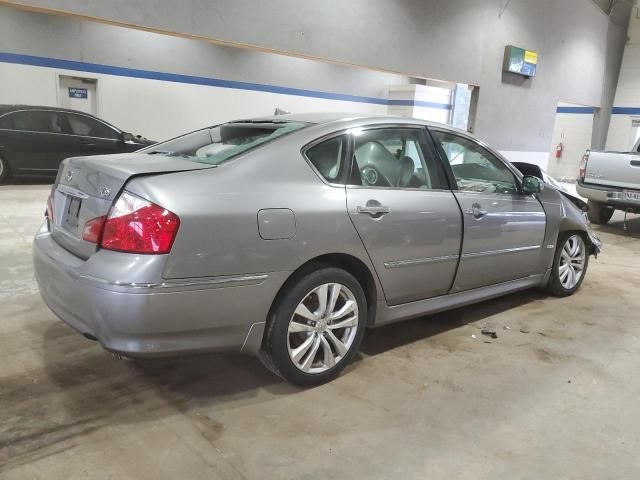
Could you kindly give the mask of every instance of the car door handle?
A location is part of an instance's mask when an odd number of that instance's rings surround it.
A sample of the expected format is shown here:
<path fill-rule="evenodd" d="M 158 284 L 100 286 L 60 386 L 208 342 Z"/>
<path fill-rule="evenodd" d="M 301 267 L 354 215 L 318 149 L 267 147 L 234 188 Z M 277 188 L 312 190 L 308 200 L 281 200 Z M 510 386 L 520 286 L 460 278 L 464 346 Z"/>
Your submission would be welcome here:
<path fill-rule="evenodd" d="M 386 206 L 381 205 L 378 201 L 368 201 L 366 206 L 357 206 L 357 213 L 368 214 L 374 216 L 380 216 L 386 214 L 390 212 L 390 208 Z"/>
<path fill-rule="evenodd" d="M 79 139 L 75 142 L 84 145 L 91 146 L 95 146 L 95 143 L 92 142 L 88 140 L 84 139 Z"/>
<path fill-rule="evenodd" d="M 481 205 L 476 203 L 474 203 L 470 209 L 465 209 L 465 214 L 473 216 L 475 218 L 481 218 L 488 214 L 488 211 L 482 209 Z"/>

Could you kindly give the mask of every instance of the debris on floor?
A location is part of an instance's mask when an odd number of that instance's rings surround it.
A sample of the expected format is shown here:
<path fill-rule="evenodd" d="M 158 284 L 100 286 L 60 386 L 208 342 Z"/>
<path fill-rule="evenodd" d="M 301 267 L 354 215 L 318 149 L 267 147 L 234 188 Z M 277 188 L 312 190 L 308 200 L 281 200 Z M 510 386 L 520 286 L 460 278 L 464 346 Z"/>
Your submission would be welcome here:
<path fill-rule="evenodd" d="M 489 323 L 484 325 L 481 331 L 482 334 L 490 337 L 494 339 L 498 338 L 495 325 Z"/>
<path fill-rule="evenodd" d="M 520 332 L 524 334 L 529 334 L 530 332 L 530 330 L 526 328 L 520 328 Z"/>

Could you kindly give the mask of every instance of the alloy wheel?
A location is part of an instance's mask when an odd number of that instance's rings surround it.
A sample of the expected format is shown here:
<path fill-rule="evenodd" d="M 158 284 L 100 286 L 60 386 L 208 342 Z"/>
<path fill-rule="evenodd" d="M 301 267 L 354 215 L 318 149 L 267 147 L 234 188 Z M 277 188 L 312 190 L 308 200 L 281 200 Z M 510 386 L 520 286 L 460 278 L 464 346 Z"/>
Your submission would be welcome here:
<path fill-rule="evenodd" d="M 288 324 L 287 343 L 290 359 L 297 368 L 305 373 L 316 374 L 324 372 L 332 368 L 343 359 L 353 344 L 358 330 L 359 314 L 357 301 L 351 290 L 344 285 L 337 283 L 325 283 L 315 288 L 308 293 L 297 306 Z"/>
<path fill-rule="evenodd" d="M 574 288 L 579 282 L 583 274 L 586 258 L 586 250 L 584 241 L 580 235 L 572 235 L 566 241 L 563 247 L 558 267 L 559 271 L 559 279 L 561 284 L 565 289 L 570 290 Z"/>

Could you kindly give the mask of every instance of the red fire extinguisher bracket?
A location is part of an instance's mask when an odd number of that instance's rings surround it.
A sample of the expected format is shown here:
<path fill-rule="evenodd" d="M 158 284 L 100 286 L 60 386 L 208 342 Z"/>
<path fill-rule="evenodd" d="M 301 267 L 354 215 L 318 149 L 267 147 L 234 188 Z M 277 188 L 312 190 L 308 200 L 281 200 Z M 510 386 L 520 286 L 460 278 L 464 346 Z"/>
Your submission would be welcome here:
<path fill-rule="evenodd" d="M 564 147 L 562 142 L 561 142 L 556 146 L 555 153 L 555 157 L 559 159 L 560 158 L 562 157 L 562 152 Z"/>

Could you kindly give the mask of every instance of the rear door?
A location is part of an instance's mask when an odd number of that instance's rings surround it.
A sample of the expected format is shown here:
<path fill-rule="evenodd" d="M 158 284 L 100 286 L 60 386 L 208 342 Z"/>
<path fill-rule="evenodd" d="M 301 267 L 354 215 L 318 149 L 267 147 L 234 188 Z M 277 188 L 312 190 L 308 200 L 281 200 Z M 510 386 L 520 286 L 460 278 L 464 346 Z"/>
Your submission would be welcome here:
<path fill-rule="evenodd" d="M 16 174 L 31 175 L 55 175 L 60 162 L 65 158 L 70 150 L 70 141 L 66 134 L 68 130 L 63 118 L 54 111 L 29 109 L 14 112 L 2 117 L 3 134 L 3 143 Z"/>
<path fill-rule="evenodd" d="M 462 227 L 461 213 L 455 198 L 448 186 L 444 172 L 428 143 L 423 127 L 402 125 L 359 129 L 351 134 L 353 155 L 348 184 L 346 188 L 348 213 L 364 244 L 382 284 L 388 304 L 393 305 L 428 298 L 447 293 L 453 284 L 461 245 Z"/>
<path fill-rule="evenodd" d="M 64 115 L 69 125 L 70 132 L 73 136 L 73 143 L 75 151 L 75 155 L 93 155 L 117 153 L 124 151 L 124 147 L 122 134 L 109 125 L 87 115 L 64 112 Z"/>
<path fill-rule="evenodd" d="M 452 292 L 462 291 L 525 277 L 535 273 L 541 255 L 546 225 L 546 216 L 540 203 L 534 196 L 520 194 L 520 181 L 505 163 L 470 137 L 444 130 L 431 129 L 441 154 L 449 163 L 457 184 L 455 195 L 463 212 L 464 224 L 464 238 L 460 264 Z"/>

